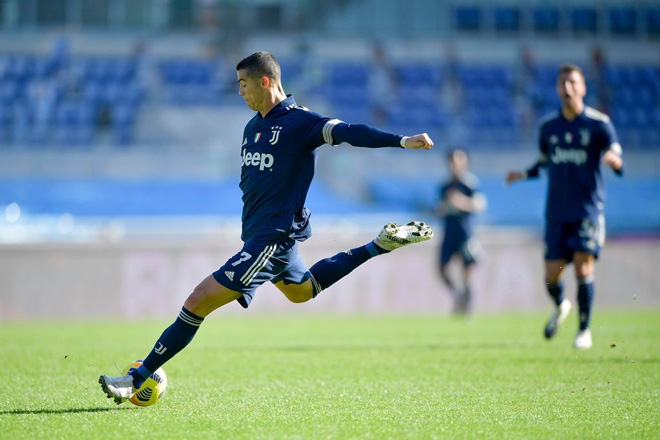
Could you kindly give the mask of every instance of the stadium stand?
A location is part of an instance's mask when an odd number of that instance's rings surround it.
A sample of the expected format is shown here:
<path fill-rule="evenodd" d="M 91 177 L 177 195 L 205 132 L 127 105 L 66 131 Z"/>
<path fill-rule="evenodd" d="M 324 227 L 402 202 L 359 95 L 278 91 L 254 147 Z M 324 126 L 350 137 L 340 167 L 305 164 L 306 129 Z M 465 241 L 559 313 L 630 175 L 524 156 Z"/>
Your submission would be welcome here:
<path fill-rule="evenodd" d="M 505 1 L 448 1 L 420 0 L 417 8 L 406 8 L 406 1 L 342 1 L 336 8 L 312 0 L 297 21 L 287 15 L 294 2 L 283 1 L 277 20 L 270 24 L 285 37 L 274 36 L 272 28 L 239 44 L 231 33 L 265 18 L 251 9 L 257 2 L 245 2 L 246 12 L 235 22 L 224 22 L 226 29 L 213 33 L 197 22 L 194 2 L 177 2 L 186 12 L 169 26 L 177 29 L 177 40 L 165 40 L 159 22 L 141 24 L 155 32 L 152 38 L 131 28 L 139 17 L 94 25 L 56 39 L 50 25 L 63 25 L 76 14 L 56 14 L 38 27 L 39 14 L 23 19 L 24 10 L 0 16 L 4 34 L 0 46 L 0 156 L 9 164 L 18 153 L 51 150 L 75 153 L 109 150 L 119 152 L 141 151 L 161 157 L 167 150 L 225 164 L 217 177 L 204 169 L 174 178 L 147 159 L 111 176 L 88 176 L 49 180 L 58 164 L 25 165 L 24 170 L 39 170 L 35 179 L 4 177 L 0 183 L 0 207 L 19 201 L 27 213 L 36 215 L 67 212 L 77 216 L 146 215 L 229 215 L 237 207 L 231 204 L 207 207 L 185 197 L 192 192 L 201 198 L 219 192 L 237 203 L 235 155 L 225 146 L 236 142 L 226 133 L 244 124 L 246 112 L 236 94 L 233 60 L 253 48 L 276 50 L 282 64 L 284 87 L 312 108 L 347 121 L 369 123 L 398 133 L 428 131 L 436 141 L 435 163 L 449 145 L 463 145 L 476 155 L 514 159 L 534 152 L 534 127 L 539 117 L 558 107 L 554 83 L 559 62 L 577 62 L 588 73 L 588 103 L 610 114 L 626 151 L 642 155 L 660 151 L 660 66 L 656 51 L 660 35 L 660 9 L 654 2 L 532 1 L 525 3 Z M 408 212 L 427 210 L 442 170 L 434 169 L 431 175 L 413 176 L 406 158 L 397 157 L 395 166 L 385 171 L 394 175 L 385 179 L 365 160 L 355 158 L 356 182 L 364 191 L 351 200 L 337 190 L 338 183 L 320 179 L 309 197 L 329 214 L 399 210 Z M 642 175 L 611 186 L 610 205 L 623 211 L 608 214 L 613 228 L 657 228 L 657 204 L 649 203 L 659 189 L 654 180 Z M 476 164 L 476 172 L 485 174 L 482 183 L 493 203 L 482 221 L 491 224 L 538 224 L 540 205 L 510 206 L 494 166 Z M 381 35 L 393 80 L 385 89 L 374 89 L 373 35 Z M 532 184 L 516 195 L 536 202 L 543 190 Z M 421 23 L 413 29 L 397 29 L 393 24 L 413 16 Z M 609 56 L 596 65 L 589 52 L 598 45 Z M 213 120 L 223 115 L 218 127 L 200 129 L 197 120 Z M 535 58 L 526 65 L 518 50 L 526 45 Z M 318 173 L 343 173 L 342 165 L 322 167 Z M 379 8 L 378 20 L 363 12 Z M 135 50 L 135 41 L 144 41 L 145 51 Z M 635 220 L 623 221 L 626 212 L 635 212 Z M 100 29 L 109 33 L 91 42 Z M 33 35 L 23 29 L 37 25 Z M 135 180 L 122 182 L 127 174 Z"/>

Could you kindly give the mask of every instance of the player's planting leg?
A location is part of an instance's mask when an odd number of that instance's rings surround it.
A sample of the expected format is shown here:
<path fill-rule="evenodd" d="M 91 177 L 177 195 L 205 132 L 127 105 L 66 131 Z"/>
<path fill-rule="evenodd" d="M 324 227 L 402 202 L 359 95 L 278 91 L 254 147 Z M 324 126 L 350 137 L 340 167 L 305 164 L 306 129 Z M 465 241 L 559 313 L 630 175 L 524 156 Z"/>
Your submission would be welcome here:
<path fill-rule="evenodd" d="M 463 281 L 463 290 L 459 298 L 459 307 L 460 313 L 464 315 L 468 315 L 471 311 L 472 295 L 471 283 L 472 275 L 472 270 L 475 264 L 475 260 L 470 260 L 464 263 L 463 274 L 462 283 Z"/>
<path fill-rule="evenodd" d="M 118 405 L 132 396 L 134 392 L 139 389 L 149 376 L 189 344 L 204 319 L 196 315 L 183 307 L 174 323 L 164 331 L 147 357 L 137 369 L 132 369 L 127 375 L 114 377 L 104 375 L 100 376 L 99 381 L 108 398 L 113 398 Z"/>
<path fill-rule="evenodd" d="M 448 264 L 442 264 L 440 268 L 440 273 L 441 277 L 446 285 L 448 289 L 453 302 L 453 306 L 452 313 L 457 314 L 461 314 L 461 309 L 460 302 L 461 294 L 457 288 L 456 288 L 455 284 L 449 274 L 449 269 Z"/>
<path fill-rule="evenodd" d="M 564 286 L 562 280 L 554 283 L 546 283 L 547 292 L 555 304 L 557 307 L 563 302 L 564 296 L 563 292 Z"/>
<path fill-rule="evenodd" d="M 582 349 L 590 348 L 592 345 L 591 333 L 589 329 L 594 292 L 594 287 L 593 276 L 583 278 L 578 278 L 578 290 L 577 299 L 579 310 L 579 330 L 575 340 L 575 347 Z"/>
<path fill-rule="evenodd" d="M 559 281 L 554 283 L 546 283 L 548 293 L 552 299 L 556 306 L 551 315 L 546 325 L 544 332 L 544 336 L 549 339 L 554 337 L 558 329 L 570 312 L 571 302 L 564 298 L 563 291 L 563 283 Z"/>
<path fill-rule="evenodd" d="M 310 268 L 311 277 L 315 296 L 323 290 L 329 287 L 368 260 L 374 257 L 404 246 L 429 240 L 433 235 L 432 229 L 423 222 L 414 221 L 400 227 L 395 223 L 388 223 L 374 240 L 363 246 L 339 253 L 332 257 L 321 260 Z"/>
<path fill-rule="evenodd" d="M 174 323 L 164 331 L 140 367 L 131 372 L 135 388 L 139 388 L 146 379 L 155 371 L 178 353 L 189 344 L 202 323 L 204 318 L 195 315 L 184 307 L 183 307 Z"/>
<path fill-rule="evenodd" d="M 116 403 L 122 403 L 135 392 L 139 392 L 145 381 L 149 376 L 188 345 L 193 338 L 204 318 L 214 310 L 237 299 L 241 294 L 223 286 L 216 281 L 213 275 L 210 275 L 199 284 L 188 297 L 179 315 L 173 324 L 164 331 L 143 363 L 139 368 L 132 370 L 124 376 L 114 377 L 103 375 L 98 380 L 108 398 L 114 398 Z"/>

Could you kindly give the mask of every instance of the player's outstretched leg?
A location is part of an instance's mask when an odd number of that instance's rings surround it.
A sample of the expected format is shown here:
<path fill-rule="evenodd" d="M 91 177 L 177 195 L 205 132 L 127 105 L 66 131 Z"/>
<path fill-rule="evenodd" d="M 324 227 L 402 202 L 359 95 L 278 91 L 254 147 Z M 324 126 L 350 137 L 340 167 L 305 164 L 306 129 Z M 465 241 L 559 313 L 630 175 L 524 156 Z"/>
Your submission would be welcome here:
<path fill-rule="evenodd" d="M 413 221 L 407 224 L 399 226 L 395 223 L 389 223 L 385 225 L 374 241 L 375 245 L 387 251 L 391 251 L 398 248 L 411 244 L 426 241 L 432 238 L 433 234 L 431 227 L 423 222 L 417 221 Z"/>
<path fill-rule="evenodd" d="M 402 226 L 398 226 L 394 223 L 388 223 L 379 234 L 377 238 L 362 246 L 339 253 L 331 257 L 320 260 L 309 269 L 313 287 L 312 297 L 316 297 L 319 293 L 347 275 L 355 269 L 370 259 L 379 255 L 385 254 L 397 248 L 410 244 L 429 240 L 433 235 L 431 228 L 423 222 L 414 221 Z"/>
<path fill-rule="evenodd" d="M 568 315 L 570 311 L 571 307 L 571 303 L 568 299 L 564 299 L 556 308 L 552 313 L 548 321 L 544 332 L 545 338 L 550 339 L 554 337 L 559 327 L 563 322 Z"/>

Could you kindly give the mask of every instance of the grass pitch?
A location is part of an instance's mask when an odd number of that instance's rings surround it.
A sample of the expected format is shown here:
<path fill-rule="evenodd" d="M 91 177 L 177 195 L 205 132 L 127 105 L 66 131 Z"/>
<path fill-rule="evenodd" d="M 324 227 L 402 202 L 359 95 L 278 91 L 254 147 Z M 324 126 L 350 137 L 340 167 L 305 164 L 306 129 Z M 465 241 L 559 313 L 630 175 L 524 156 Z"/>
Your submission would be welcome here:
<path fill-rule="evenodd" d="M 594 348 L 582 353 L 571 348 L 577 321 L 573 313 L 552 342 L 541 339 L 545 314 L 477 316 L 467 321 L 440 316 L 392 317 L 305 317 L 221 316 L 208 319 L 191 345 L 164 367 L 171 383 L 161 403 L 144 409 L 126 403 L 118 407 L 103 395 L 96 381 L 100 373 L 111 374 L 145 355 L 168 322 L 107 322 L 7 323 L 0 325 L 0 437 L 10 439 L 115 439 L 124 438 L 183 439 L 291 439 L 586 438 L 657 439 L 660 435 L 660 311 L 608 312 L 596 309 L 593 326 Z"/>

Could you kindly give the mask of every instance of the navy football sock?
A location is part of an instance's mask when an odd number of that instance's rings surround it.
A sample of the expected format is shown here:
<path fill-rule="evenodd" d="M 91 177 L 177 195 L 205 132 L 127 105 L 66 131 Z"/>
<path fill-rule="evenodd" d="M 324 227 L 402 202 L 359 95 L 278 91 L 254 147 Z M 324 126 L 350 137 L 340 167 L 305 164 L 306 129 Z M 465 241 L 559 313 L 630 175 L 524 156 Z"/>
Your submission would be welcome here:
<path fill-rule="evenodd" d="M 564 299 L 563 290 L 564 286 L 562 281 L 558 281 L 557 283 L 546 283 L 548 293 L 556 305 L 559 306 Z"/>
<path fill-rule="evenodd" d="M 310 268 L 314 289 L 314 297 L 324 289 L 329 287 L 359 266 L 371 258 L 387 252 L 383 249 L 375 245 L 372 241 L 363 246 L 339 253 L 332 257 L 321 260 L 316 263 Z"/>
<path fill-rule="evenodd" d="M 139 388 L 146 378 L 147 378 L 155 371 L 189 344 L 204 319 L 192 313 L 183 307 L 174 323 L 163 332 L 152 350 L 139 368 L 130 374 L 133 376 L 135 388 Z"/>
<path fill-rule="evenodd" d="M 577 298 L 579 309 L 579 320 L 580 330 L 586 330 L 590 324 L 591 311 L 594 294 L 594 285 L 593 280 L 590 276 L 589 278 L 578 278 L 578 291 Z"/>

